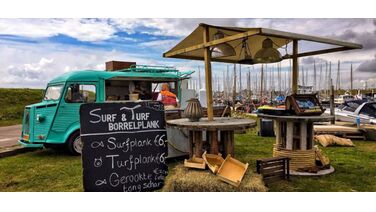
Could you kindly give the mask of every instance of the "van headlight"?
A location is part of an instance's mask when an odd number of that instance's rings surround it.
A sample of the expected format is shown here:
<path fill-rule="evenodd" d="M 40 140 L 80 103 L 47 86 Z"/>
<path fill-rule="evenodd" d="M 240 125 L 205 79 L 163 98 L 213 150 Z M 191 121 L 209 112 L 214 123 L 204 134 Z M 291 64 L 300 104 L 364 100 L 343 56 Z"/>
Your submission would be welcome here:
<path fill-rule="evenodd" d="M 43 115 L 39 114 L 38 113 L 36 118 L 37 122 L 41 122 L 45 120 L 45 117 Z"/>

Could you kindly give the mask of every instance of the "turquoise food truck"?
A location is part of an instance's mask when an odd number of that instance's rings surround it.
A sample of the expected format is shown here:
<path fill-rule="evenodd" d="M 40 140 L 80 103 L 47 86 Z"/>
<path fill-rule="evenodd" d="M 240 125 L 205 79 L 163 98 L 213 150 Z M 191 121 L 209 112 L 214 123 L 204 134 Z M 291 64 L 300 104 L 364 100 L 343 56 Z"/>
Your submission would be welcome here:
<path fill-rule="evenodd" d="M 82 148 L 82 143 L 80 137 L 79 109 L 81 104 L 86 103 L 99 102 L 129 101 L 134 100 L 133 91 L 141 88 L 145 93 L 137 95 L 139 101 L 148 100 L 156 100 L 158 95 L 157 89 L 161 83 L 169 83 L 171 92 L 175 93 L 180 100 L 181 98 L 181 81 L 189 78 L 193 71 L 181 72 L 172 67 L 158 66 L 133 65 L 128 68 L 114 71 L 100 71 L 90 70 L 78 71 L 66 73 L 50 81 L 47 86 L 42 102 L 26 106 L 24 112 L 22 130 L 21 136 L 18 142 L 27 147 L 38 147 L 57 148 L 64 147 L 71 155 L 80 155 Z"/>

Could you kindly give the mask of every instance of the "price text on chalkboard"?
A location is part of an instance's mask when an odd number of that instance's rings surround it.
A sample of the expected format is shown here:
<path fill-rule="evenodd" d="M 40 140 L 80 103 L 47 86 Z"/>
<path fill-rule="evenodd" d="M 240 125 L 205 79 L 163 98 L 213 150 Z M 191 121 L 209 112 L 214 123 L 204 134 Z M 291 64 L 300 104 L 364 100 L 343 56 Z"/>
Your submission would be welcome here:
<path fill-rule="evenodd" d="M 80 109 L 81 137 L 83 144 L 82 158 L 83 170 L 83 182 L 85 191 L 150 191 L 158 189 L 162 187 L 168 170 L 165 160 L 167 156 L 167 138 L 165 126 L 165 120 L 163 104 L 159 102 L 128 102 L 126 103 L 101 103 L 83 104 Z"/>

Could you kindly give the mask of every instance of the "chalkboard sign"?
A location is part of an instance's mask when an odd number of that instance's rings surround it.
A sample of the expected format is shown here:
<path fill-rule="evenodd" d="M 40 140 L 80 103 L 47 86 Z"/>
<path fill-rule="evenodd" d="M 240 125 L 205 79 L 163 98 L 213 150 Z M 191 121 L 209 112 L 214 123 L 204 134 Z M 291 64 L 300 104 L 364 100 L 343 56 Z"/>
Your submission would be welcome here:
<path fill-rule="evenodd" d="M 83 172 L 83 183 L 85 191 L 151 191 L 162 187 L 169 168 L 164 161 L 167 156 L 167 150 L 164 108 L 162 103 L 158 102 L 128 102 L 126 103 L 94 103 L 81 105 L 80 110 L 81 136 L 83 144 L 82 156 Z"/>

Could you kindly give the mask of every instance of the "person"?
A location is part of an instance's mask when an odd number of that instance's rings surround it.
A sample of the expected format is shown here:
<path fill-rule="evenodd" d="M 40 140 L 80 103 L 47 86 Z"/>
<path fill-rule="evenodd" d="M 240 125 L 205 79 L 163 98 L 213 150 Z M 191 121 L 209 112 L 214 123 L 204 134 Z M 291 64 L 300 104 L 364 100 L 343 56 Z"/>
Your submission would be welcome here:
<path fill-rule="evenodd" d="M 142 81 L 140 82 L 136 82 L 134 85 L 135 87 L 133 91 L 132 90 L 132 94 L 139 94 L 139 99 L 144 100 L 148 100 L 152 98 L 151 94 L 148 92 L 148 88 L 146 87 L 148 87 L 147 82 Z"/>
<path fill-rule="evenodd" d="M 169 91 L 169 87 L 167 83 L 163 83 L 165 84 L 162 84 L 162 89 L 160 93 L 158 95 L 157 101 L 161 101 L 165 106 L 165 108 L 171 108 L 178 107 L 179 101 L 175 94 Z"/>

